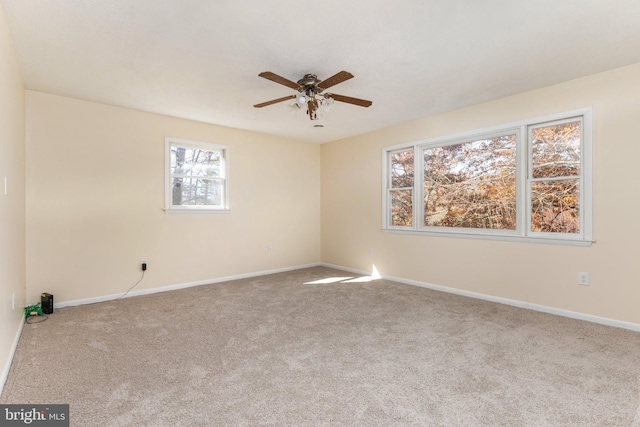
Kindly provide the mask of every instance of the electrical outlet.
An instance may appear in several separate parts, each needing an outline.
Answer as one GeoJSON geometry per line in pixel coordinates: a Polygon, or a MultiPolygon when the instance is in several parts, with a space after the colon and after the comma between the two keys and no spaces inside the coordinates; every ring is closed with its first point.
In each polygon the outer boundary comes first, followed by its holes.
{"type": "Polygon", "coordinates": [[[273,253],[273,249],[270,245],[268,248],[268,254],[272,254],[273,253]]]}
{"type": "Polygon", "coordinates": [[[12,293],[12,310],[16,309],[15,308],[15,293],[16,292],[12,293]]]}
{"type": "Polygon", "coordinates": [[[141,258],[141,267],[142,271],[146,271],[147,269],[147,261],[144,257],[142,260],[141,258]]]}
{"type": "Polygon", "coordinates": [[[578,275],[578,284],[581,285],[589,285],[590,283],[589,277],[589,273],[587,272],[579,272],[578,275]]]}
{"type": "Polygon", "coordinates": [[[368,248],[368,255],[371,256],[373,255],[373,250],[372,248],[368,248]]]}

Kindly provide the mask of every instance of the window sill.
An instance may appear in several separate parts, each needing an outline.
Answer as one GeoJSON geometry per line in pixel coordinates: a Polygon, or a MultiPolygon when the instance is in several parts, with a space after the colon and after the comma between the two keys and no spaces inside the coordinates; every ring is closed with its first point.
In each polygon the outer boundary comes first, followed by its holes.
{"type": "Polygon", "coordinates": [[[542,244],[546,244],[572,246],[589,247],[597,241],[577,238],[561,238],[539,237],[508,235],[483,234],[458,233],[421,231],[394,229],[381,229],[382,232],[387,233],[422,236],[439,237],[471,239],[492,240],[518,242],[542,244]]]}
{"type": "Polygon", "coordinates": [[[163,211],[167,214],[212,214],[229,213],[231,209],[215,209],[193,208],[169,208],[171,209],[164,208],[163,211]]]}

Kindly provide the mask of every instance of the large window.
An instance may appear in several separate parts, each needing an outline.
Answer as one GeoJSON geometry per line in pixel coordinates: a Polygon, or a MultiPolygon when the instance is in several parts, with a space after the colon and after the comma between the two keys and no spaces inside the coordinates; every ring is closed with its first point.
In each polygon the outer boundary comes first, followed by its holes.
{"type": "Polygon", "coordinates": [[[479,138],[457,144],[423,148],[422,153],[424,169],[423,178],[424,226],[484,229],[515,230],[516,223],[516,132],[503,135],[479,138]]]}
{"type": "Polygon", "coordinates": [[[383,199],[383,230],[464,237],[546,241],[552,243],[591,244],[591,176],[590,111],[581,111],[517,123],[446,138],[423,141],[409,145],[388,148],[383,151],[384,184],[383,199]]]}
{"type": "Polygon", "coordinates": [[[228,209],[228,150],[226,146],[208,143],[170,138],[165,138],[166,157],[165,190],[165,208],[169,211],[222,211],[228,209]]]}

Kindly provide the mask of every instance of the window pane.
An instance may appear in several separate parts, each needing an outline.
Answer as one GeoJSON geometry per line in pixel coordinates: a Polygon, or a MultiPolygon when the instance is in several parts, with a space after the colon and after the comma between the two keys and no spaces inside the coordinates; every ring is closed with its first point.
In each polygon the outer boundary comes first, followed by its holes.
{"type": "Polygon", "coordinates": [[[406,151],[391,153],[391,188],[400,188],[413,187],[414,171],[414,155],[413,150],[406,150],[406,151]]]}
{"type": "Polygon", "coordinates": [[[205,205],[210,206],[218,206],[222,204],[222,180],[216,179],[179,178],[178,178],[174,177],[172,185],[172,205],[193,206],[205,205]]]}
{"type": "Polygon", "coordinates": [[[502,136],[455,145],[424,149],[424,225],[454,227],[512,230],[516,228],[516,134],[502,136]]]}
{"type": "Polygon", "coordinates": [[[207,177],[221,177],[221,153],[218,151],[210,151],[187,147],[171,146],[171,168],[172,174],[187,175],[207,177]]]}
{"type": "Polygon", "coordinates": [[[412,190],[390,190],[391,202],[391,226],[412,226],[412,190]]]}
{"type": "Polygon", "coordinates": [[[532,203],[532,222],[531,227],[532,231],[541,232],[572,233],[580,233],[579,226],[580,222],[579,213],[579,180],[576,179],[566,180],[533,182],[531,191],[532,203]]]}
{"type": "Polygon", "coordinates": [[[575,176],[579,175],[580,168],[581,125],[580,121],[545,127],[536,128],[531,131],[532,155],[532,174],[533,178],[547,178],[552,177],[575,176]]]}

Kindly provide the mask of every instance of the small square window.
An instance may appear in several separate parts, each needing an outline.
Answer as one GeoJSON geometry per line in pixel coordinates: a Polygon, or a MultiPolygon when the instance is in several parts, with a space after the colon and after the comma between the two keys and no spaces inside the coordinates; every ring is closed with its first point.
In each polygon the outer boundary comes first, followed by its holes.
{"type": "Polygon", "coordinates": [[[165,188],[165,209],[169,211],[215,211],[228,210],[228,147],[217,144],[171,138],[165,138],[166,157],[165,188]]]}

